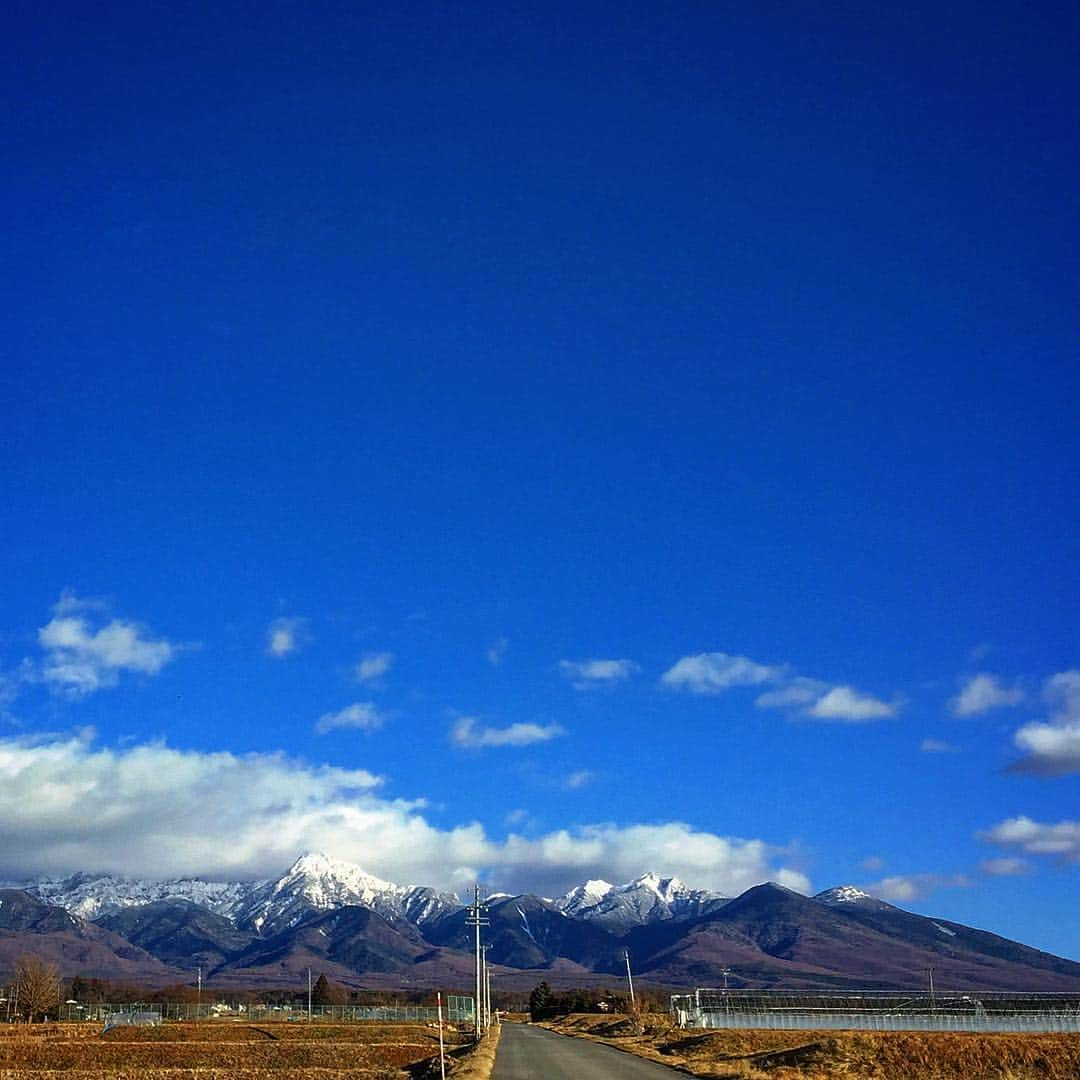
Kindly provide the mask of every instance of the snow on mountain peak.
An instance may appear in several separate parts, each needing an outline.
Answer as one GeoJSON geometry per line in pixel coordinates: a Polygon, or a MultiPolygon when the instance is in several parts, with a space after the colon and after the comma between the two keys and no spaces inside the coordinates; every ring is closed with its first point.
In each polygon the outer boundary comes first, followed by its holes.
{"type": "Polygon", "coordinates": [[[398,885],[372,875],[356,864],[318,852],[309,852],[299,857],[282,877],[252,891],[237,915],[239,922],[250,924],[262,932],[294,925],[312,909],[327,910],[347,906],[361,906],[369,908],[391,921],[401,919],[418,925],[460,905],[455,898],[427,887],[398,885]]]}
{"type": "Polygon", "coordinates": [[[587,898],[594,901],[598,901],[611,892],[614,886],[610,883],[601,879],[590,879],[579,887],[580,893],[583,898],[587,898]]]}
{"type": "Polygon", "coordinates": [[[665,920],[690,918],[721,906],[726,900],[717,894],[702,890],[689,889],[679,878],[664,878],[654,872],[648,872],[624,884],[614,885],[602,880],[590,880],[576,887],[555,901],[555,906],[566,914],[591,920],[617,933],[638,925],[665,920]]]}
{"type": "Polygon", "coordinates": [[[818,894],[814,898],[822,902],[831,904],[852,903],[874,899],[870,894],[851,885],[845,885],[830,889],[818,894]]]}
{"type": "Polygon", "coordinates": [[[665,879],[654,873],[649,872],[620,887],[618,891],[629,892],[639,889],[643,889],[653,893],[660,899],[667,903],[691,891],[680,879],[673,877],[665,879]]]}
{"type": "Polygon", "coordinates": [[[312,852],[300,856],[275,886],[275,892],[295,888],[298,883],[304,895],[319,907],[330,906],[336,897],[343,894],[368,895],[403,892],[405,888],[383,880],[370,874],[356,864],[329,856],[324,853],[312,852]]]}

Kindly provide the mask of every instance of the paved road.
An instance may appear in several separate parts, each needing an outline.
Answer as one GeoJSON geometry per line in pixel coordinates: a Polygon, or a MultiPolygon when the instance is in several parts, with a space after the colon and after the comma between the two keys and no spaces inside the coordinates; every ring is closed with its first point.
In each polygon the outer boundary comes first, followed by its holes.
{"type": "Polygon", "coordinates": [[[608,1046],[557,1034],[543,1029],[516,1023],[504,1023],[491,1080],[671,1080],[678,1076],[686,1076],[664,1066],[641,1059],[608,1046]]]}

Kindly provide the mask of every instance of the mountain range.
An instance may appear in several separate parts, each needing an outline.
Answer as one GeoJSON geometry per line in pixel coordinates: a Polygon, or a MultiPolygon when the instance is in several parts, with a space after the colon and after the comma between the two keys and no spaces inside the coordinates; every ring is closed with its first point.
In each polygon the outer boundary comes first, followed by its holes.
{"type": "MultiPolygon", "coordinates": [[[[727,984],[755,988],[915,989],[925,986],[929,968],[941,989],[1080,992],[1080,965],[984,931],[909,913],[847,885],[807,897],[773,883],[760,884],[733,898],[689,887],[677,879],[646,874],[622,885],[592,879],[557,898],[501,894],[487,896],[484,935],[495,983],[518,990],[545,978],[552,986],[612,983],[623,975],[628,950],[636,978],[659,986],[685,987],[727,984]]],[[[11,969],[19,955],[32,952],[56,963],[63,974],[140,981],[150,986],[189,981],[195,967],[216,986],[284,985],[301,981],[309,968],[353,987],[464,987],[470,985],[474,933],[459,897],[424,886],[401,886],[370,875],[358,866],[320,854],[305,854],[279,878],[249,882],[210,882],[192,878],[153,882],[106,875],[78,874],[64,879],[29,881],[0,890],[0,971],[11,969]]]]}

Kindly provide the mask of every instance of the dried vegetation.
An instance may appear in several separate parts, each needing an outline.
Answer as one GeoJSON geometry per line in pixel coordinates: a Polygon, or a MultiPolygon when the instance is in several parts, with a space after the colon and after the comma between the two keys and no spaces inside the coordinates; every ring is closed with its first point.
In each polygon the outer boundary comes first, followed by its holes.
{"type": "Polygon", "coordinates": [[[559,1031],[601,1041],[676,1067],[693,1076],[718,1080],[1077,1080],[1080,1076],[1080,1038],[1074,1035],[963,1034],[910,1032],[720,1031],[702,1032],[676,1029],[665,1017],[603,1017],[579,1015],[548,1025],[559,1031]]]}
{"type": "Polygon", "coordinates": [[[421,1024],[390,1025],[297,1023],[254,1024],[210,1021],[199,1023],[170,1023],[154,1028],[123,1027],[103,1034],[99,1025],[53,1024],[0,1028],[0,1080],[400,1080],[438,1074],[438,1031],[421,1024]]]}

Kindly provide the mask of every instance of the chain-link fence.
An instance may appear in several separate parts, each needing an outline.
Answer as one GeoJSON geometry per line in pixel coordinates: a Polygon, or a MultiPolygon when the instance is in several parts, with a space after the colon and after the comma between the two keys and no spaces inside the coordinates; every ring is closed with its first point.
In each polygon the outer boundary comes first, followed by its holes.
{"type": "Polygon", "coordinates": [[[671,1011],[681,1027],[805,1030],[838,1030],[1063,1033],[1080,1032],[1080,995],[991,993],[967,994],[907,994],[888,992],[836,993],[731,990],[703,988],[692,994],[671,996],[671,1011]]]}
{"type": "MultiPolygon", "coordinates": [[[[84,1004],[69,1000],[61,1006],[60,1017],[62,1021],[88,1021],[109,1023],[115,1026],[125,1022],[122,1017],[151,1013],[167,1021],[185,1021],[223,1019],[243,1019],[260,1021],[308,1021],[339,1022],[361,1021],[392,1023],[415,1022],[438,1022],[438,1006],[393,1005],[314,1005],[309,1012],[306,1005],[275,1005],[260,1003],[243,1003],[232,1005],[217,1003],[100,1003],[84,1004]]],[[[447,995],[442,1010],[442,1019],[447,1023],[472,1027],[476,1010],[471,996],[447,995]]]]}

